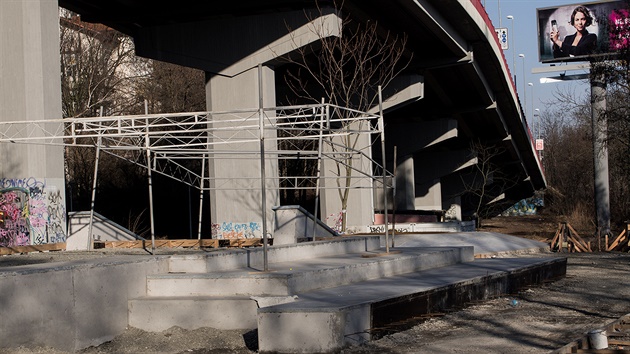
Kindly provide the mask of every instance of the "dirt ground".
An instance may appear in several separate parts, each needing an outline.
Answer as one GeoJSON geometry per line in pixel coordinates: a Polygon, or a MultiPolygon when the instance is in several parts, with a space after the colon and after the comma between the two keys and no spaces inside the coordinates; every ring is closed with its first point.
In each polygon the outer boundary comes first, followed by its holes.
{"type": "MultiPolygon", "coordinates": [[[[529,257],[545,257],[568,256],[567,276],[557,281],[523,290],[519,293],[473,304],[406,325],[406,330],[401,330],[365,344],[346,348],[342,352],[348,354],[381,353],[547,353],[563,346],[592,330],[600,328],[626,314],[630,313],[630,255],[626,253],[543,253],[529,257]]],[[[244,331],[221,331],[208,328],[190,331],[175,327],[163,332],[149,333],[131,327],[110,342],[82,350],[83,354],[112,353],[256,353],[256,333],[244,331]]],[[[484,221],[483,231],[498,232],[545,241],[552,238],[558,226],[556,221],[534,216],[501,218],[484,221]]],[[[21,348],[8,351],[0,349],[0,353],[63,353],[50,348],[21,348]]]]}

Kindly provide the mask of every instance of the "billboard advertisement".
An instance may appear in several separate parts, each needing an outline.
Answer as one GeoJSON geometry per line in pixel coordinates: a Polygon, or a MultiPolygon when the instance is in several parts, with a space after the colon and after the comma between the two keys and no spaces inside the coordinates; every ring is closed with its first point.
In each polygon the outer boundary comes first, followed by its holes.
{"type": "Polygon", "coordinates": [[[613,0],[582,3],[537,9],[539,52],[539,60],[543,63],[548,63],[570,61],[585,61],[593,58],[611,56],[623,49],[627,49],[630,44],[630,17],[629,2],[624,0],[613,0]]]}

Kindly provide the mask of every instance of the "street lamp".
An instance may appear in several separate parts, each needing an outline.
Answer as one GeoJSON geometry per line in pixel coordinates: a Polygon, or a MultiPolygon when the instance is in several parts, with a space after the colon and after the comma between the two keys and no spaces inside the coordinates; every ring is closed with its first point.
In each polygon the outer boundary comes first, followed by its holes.
{"type": "Polygon", "coordinates": [[[511,30],[509,36],[510,36],[511,44],[510,43],[512,54],[513,59],[512,62],[512,70],[514,70],[513,76],[515,84],[516,82],[516,76],[515,59],[515,55],[514,36],[515,36],[514,29],[514,18],[512,15],[508,15],[506,19],[511,20],[511,30]]]}
{"type": "Polygon", "coordinates": [[[541,137],[540,130],[540,114],[539,116],[540,109],[536,108],[534,111],[534,126],[538,125],[537,129],[535,126],[535,138],[538,139],[540,135],[541,137]]]}
{"type": "Polygon", "coordinates": [[[527,102],[526,91],[525,72],[525,55],[521,53],[522,54],[518,54],[519,57],[522,58],[522,72],[523,78],[522,76],[523,84],[524,104],[525,109],[526,108],[527,102]]]}
{"type": "Polygon", "coordinates": [[[529,82],[531,83],[526,84],[531,88],[530,104],[530,108],[529,112],[530,116],[532,119],[532,128],[534,128],[534,124],[535,124],[533,116],[533,110],[534,94],[533,83],[529,82]]]}

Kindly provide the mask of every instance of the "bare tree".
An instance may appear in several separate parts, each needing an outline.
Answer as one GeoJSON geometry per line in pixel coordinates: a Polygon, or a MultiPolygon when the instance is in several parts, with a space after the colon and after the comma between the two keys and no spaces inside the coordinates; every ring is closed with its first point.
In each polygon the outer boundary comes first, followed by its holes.
{"type": "Polygon", "coordinates": [[[76,14],[60,9],[60,37],[62,92],[62,108],[64,117],[74,117],[97,116],[102,106],[107,115],[120,114],[127,111],[130,107],[139,105],[133,92],[135,79],[148,75],[143,60],[135,56],[131,38],[103,25],[82,22],[76,14]]]}
{"type": "Polygon", "coordinates": [[[507,153],[507,149],[503,146],[499,144],[489,144],[479,140],[473,140],[470,144],[471,157],[476,158],[477,162],[470,170],[470,172],[461,175],[462,183],[464,187],[463,192],[463,197],[468,199],[469,203],[474,204],[474,215],[476,216],[479,227],[483,218],[495,215],[504,210],[516,201],[509,200],[498,200],[501,195],[518,184],[518,177],[505,172],[496,161],[503,154],[507,153]]]}
{"type": "MultiPolygon", "coordinates": [[[[326,28],[313,18],[309,13],[305,13],[308,20],[315,24],[309,28],[319,40],[312,45],[298,46],[296,40],[295,51],[285,59],[289,65],[284,79],[291,94],[293,103],[320,103],[322,99],[333,105],[365,112],[376,106],[378,102],[378,86],[385,88],[409,63],[411,56],[405,57],[406,35],[396,35],[389,31],[380,27],[377,22],[371,21],[358,23],[346,15],[339,24],[338,32],[342,36],[329,36],[326,28]]],[[[366,129],[348,124],[333,128],[348,134],[342,134],[339,142],[330,139],[326,143],[332,151],[332,156],[336,163],[337,188],[342,210],[346,210],[350,193],[357,148],[358,136],[349,133],[354,129],[366,129]]],[[[342,231],[346,230],[346,214],[342,213],[342,231]]],[[[332,3],[338,13],[344,4],[332,3]]],[[[322,9],[318,7],[317,15],[323,15],[322,9]]],[[[342,114],[351,115],[356,113],[347,111],[342,114]]]]}
{"type": "MultiPolygon", "coordinates": [[[[103,115],[144,114],[146,100],[150,113],[167,112],[200,111],[205,109],[204,75],[201,71],[146,59],[135,56],[132,38],[103,25],[82,22],[77,15],[60,8],[60,40],[63,117],[82,117],[97,116],[101,114],[101,107],[103,115]]],[[[111,153],[100,156],[96,209],[117,222],[139,232],[146,229],[148,203],[145,172],[143,168],[134,165],[111,153]]],[[[66,184],[70,211],[88,210],[90,206],[94,171],[94,150],[90,148],[75,147],[66,149],[66,184]]],[[[179,198],[171,193],[170,198],[179,198]]]]}

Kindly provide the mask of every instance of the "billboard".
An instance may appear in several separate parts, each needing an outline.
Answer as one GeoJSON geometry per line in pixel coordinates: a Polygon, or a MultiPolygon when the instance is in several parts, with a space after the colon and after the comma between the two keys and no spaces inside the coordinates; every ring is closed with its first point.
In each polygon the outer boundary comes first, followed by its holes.
{"type": "Polygon", "coordinates": [[[542,8],[537,8],[539,59],[542,63],[548,63],[568,61],[583,61],[599,57],[611,56],[623,49],[627,49],[630,44],[630,12],[627,0],[610,0],[542,8]]]}

